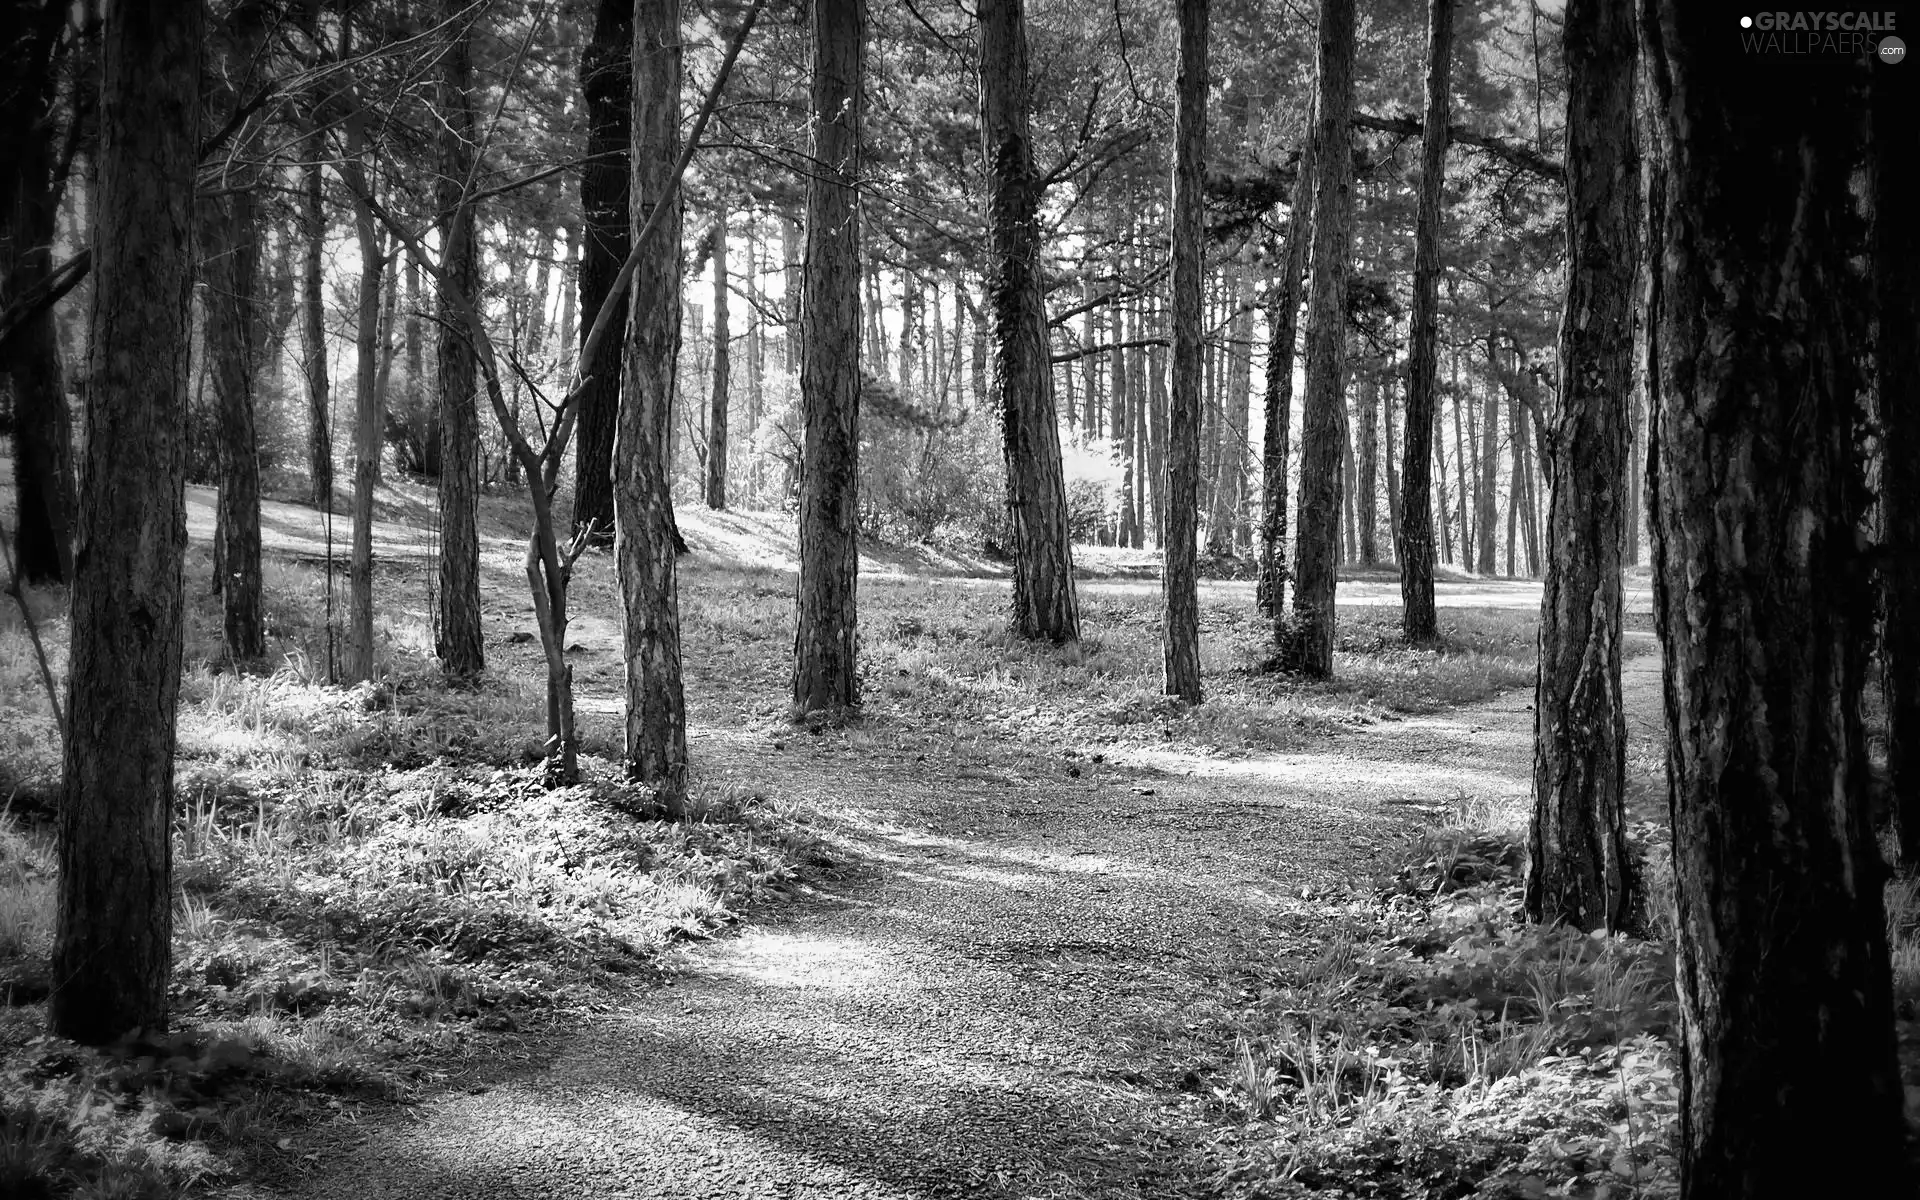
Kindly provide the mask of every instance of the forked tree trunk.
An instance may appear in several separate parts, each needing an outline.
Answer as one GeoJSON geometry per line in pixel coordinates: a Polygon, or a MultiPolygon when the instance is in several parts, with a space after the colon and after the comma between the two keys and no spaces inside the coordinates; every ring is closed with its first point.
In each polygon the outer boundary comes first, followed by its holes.
{"type": "MultiPolygon", "coordinates": [[[[476,351],[458,313],[454,296],[440,296],[436,355],[440,407],[437,487],[440,525],[438,655],[448,676],[471,677],[485,670],[479,578],[478,503],[479,433],[476,351]]],[[[464,298],[479,295],[476,211],[466,197],[474,138],[470,37],[464,30],[450,43],[442,63],[443,170],[437,204],[448,216],[442,235],[442,266],[447,286],[464,298]]]]}
{"type": "MultiPolygon", "coordinates": [[[[1489,327],[1486,344],[1488,373],[1478,424],[1478,452],[1476,463],[1478,468],[1476,529],[1478,534],[1476,571],[1483,576],[1493,576],[1497,570],[1498,489],[1499,449],[1498,435],[1500,386],[1497,380],[1499,368],[1498,329],[1496,325],[1489,327]]],[[[1494,320],[1492,313],[1492,292],[1488,289],[1490,320],[1494,320]]]]}
{"type": "Polygon", "coordinates": [[[1284,586],[1288,575],[1285,547],[1289,508],[1289,468],[1293,382],[1299,312],[1311,238],[1314,163],[1313,120],[1309,117],[1308,130],[1292,195],[1287,247],[1275,300],[1268,313],[1269,340],[1264,394],[1265,426],[1263,446],[1263,504],[1261,534],[1261,565],[1257,593],[1259,607],[1272,619],[1276,642],[1285,628],[1284,586]]]}
{"type": "Polygon", "coordinates": [[[1621,561],[1627,511],[1627,406],[1633,372],[1633,316],[1640,212],[1634,121],[1636,41],[1630,14],[1604,0],[1571,0],[1566,15],[1564,51],[1568,74],[1568,289],[1560,331],[1561,397],[1550,434],[1549,507],[1535,708],[1534,797],[1526,903],[1531,920],[1619,931],[1632,919],[1632,872],[1625,836],[1624,787],[1625,722],[1620,690],[1622,604],[1621,561]]]}
{"type": "Polygon", "coordinates": [[[1178,0],[1179,57],[1176,93],[1176,139],[1172,189],[1171,272],[1172,364],[1171,405],[1166,456],[1167,506],[1163,559],[1163,691],[1194,705],[1203,699],[1198,640],[1198,609],[1196,567],[1203,339],[1204,166],[1209,48],[1209,0],[1178,0]]]}
{"type": "Polygon", "coordinates": [[[1851,173],[1860,156],[1862,63],[1795,72],[1793,87],[1727,49],[1719,15],[1671,0],[1655,0],[1642,27],[1643,53],[1655,90],[1654,156],[1667,170],[1656,316],[1655,611],[1663,645],[1682,1024],[1681,1194],[1692,1200],[1912,1194],[1894,1031],[1883,880],[1866,804],[1867,763],[1859,707],[1873,611],[1869,564],[1855,533],[1867,498],[1856,448],[1858,375],[1850,300],[1865,289],[1850,260],[1859,252],[1851,173]]]}
{"type": "Polygon", "coordinates": [[[717,206],[713,235],[713,345],[710,407],[707,436],[705,503],[711,510],[725,510],[727,503],[730,375],[731,369],[728,281],[727,212],[723,203],[717,206]]]}
{"type": "Polygon", "coordinates": [[[672,170],[680,152],[679,120],[682,67],[680,0],[641,0],[633,9],[632,67],[632,239],[652,216],[658,220],[632,281],[625,396],[619,415],[614,471],[617,518],[616,551],[625,616],[625,772],[629,778],[652,787],[663,810],[674,817],[684,813],[687,757],[670,461],[672,410],[679,355],[682,282],[680,261],[681,221],[672,170]]]}
{"type": "Polygon", "coordinates": [[[860,224],[856,186],[859,169],[866,20],[865,0],[814,0],[812,28],[814,60],[811,94],[814,173],[808,176],[801,382],[805,432],[800,523],[800,572],[793,683],[794,708],[798,714],[851,707],[859,702],[856,645],[859,397],[861,384],[860,309],[860,224]]]}
{"type": "MultiPolygon", "coordinates": [[[[1437,320],[1444,175],[1450,115],[1450,83],[1455,0],[1429,0],[1427,61],[1420,187],[1418,191],[1403,468],[1401,478],[1401,532],[1395,553],[1400,561],[1404,635],[1409,642],[1430,642],[1437,633],[1433,583],[1435,548],[1429,493],[1432,482],[1428,466],[1437,452],[1444,456],[1433,435],[1438,415],[1437,320]]],[[[1444,463],[1439,464],[1440,509],[1444,523],[1446,511],[1444,463]]]]}
{"type": "MultiPolygon", "coordinates": [[[[579,308],[586,317],[579,333],[583,340],[612,290],[614,279],[630,251],[632,234],[629,209],[634,0],[597,0],[594,29],[581,57],[580,78],[586,110],[588,162],[583,166],[580,183],[584,239],[578,281],[579,308]]],[[[590,528],[598,540],[610,539],[614,529],[613,459],[621,392],[629,296],[621,294],[581,398],[572,525],[575,532],[590,528]]]]}
{"type": "Polygon", "coordinates": [[[107,1043],[137,1028],[167,1027],[172,903],[170,852],[176,715],[183,645],[184,483],[195,173],[199,157],[202,5],[177,2],[115,5],[105,23],[93,217],[94,247],[86,455],[72,600],[63,791],[59,814],[57,906],[49,1019],[55,1034],[88,1044],[107,1043]]]}
{"type": "MultiPolygon", "coordinates": [[[[1028,60],[1022,0],[985,0],[979,5],[981,73],[980,118],[983,157],[987,165],[987,222],[991,244],[987,283],[994,332],[993,397],[1001,416],[1008,505],[1013,537],[1012,629],[1017,636],[1061,643],[1079,639],[1079,614],[1073,581],[1064,478],[1053,397],[1049,339],[1044,308],[1044,270],[1038,212],[1039,194],[1029,130],[1028,60]]],[[[1115,416],[1124,413],[1124,394],[1116,375],[1115,416]]],[[[1123,361],[1116,351],[1116,372],[1123,361]]]]}
{"type": "Polygon", "coordinates": [[[1280,655],[1283,666],[1315,677],[1331,675],[1334,638],[1337,549],[1342,489],[1341,457],[1345,442],[1346,300],[1352,216],[1350,119],[1353,108],[1353,69],[1355,57],[1355,9],[1353,0],[1323,0],[1320,14],[1316,111],[1318,149],[1308,303],[1307,362],[1303,415],[1300,497],[1292,625],[1280,655]]]}

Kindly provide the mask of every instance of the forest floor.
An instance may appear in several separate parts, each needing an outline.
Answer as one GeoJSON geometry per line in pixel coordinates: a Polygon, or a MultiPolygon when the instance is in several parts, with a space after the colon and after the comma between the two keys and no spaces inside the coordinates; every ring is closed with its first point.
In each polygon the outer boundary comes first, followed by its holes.
{"type": "MultiPolygon", "coordinates": [[[[679,827],[627,817],[617,771],[622,673],[617,592],[605,555],[581,561],[570,635],[588,782],[556,794],[538,788],[540,668],[519,562],[526,518],[508,497],[484,504],[488,683],[471,693],[446,689],[430,661],[431,505],[407,485],[382,489],[379,685],[325,686],[326,545],[316,512],[271,502],[264,515],[276,664],[236,673],[217,660],[217,601],[206,597],[210,494],[191,489],[193,615],[183,696],[175,1034],[92,1054],[35,1036],[45,1017],[29,968],[50,933],[50,860],[42,817],[58,778],[58,746],[16,612],[0,615],[0,785],[14,813],[0,827],[0,1088],[0,1190],[32,1195],[295,1197],[565,1197],[1652,1196],[1672,1193],[1671,970],[1656,905],[1648,941],[1529,930],[1513,920],[1529,790],[1535,583],[1455,577],[1441,583],[1442,643],[1414,650],[1397,641],[1396,583],[1377,572],[1344,581],[1335,680],[1309,683],[1263,671],[1265,635],[1245,584],[1202,585],[1204,705],[1190,709],[1159,696],[1157,593],[1149,554],[1078,548],[1086,641],[1064,652],[1009,639],[1000,565],[927,548],[881,547],[861,559],[865,715],[846,727],[794,726],[785,713],[793,580],[790,517],[685,511],[681,590],[696,821],[679,827]]],[[[1659,673],[1642,615],[1626,667],[1637,832],[1658,847],[1659,673]]],[[[1912,887],[1898,891],[1906,1013],[1920,987],[1912,887]]],[[[30,594],[59,671],[64,633],[58,595],[30,594]]]]}

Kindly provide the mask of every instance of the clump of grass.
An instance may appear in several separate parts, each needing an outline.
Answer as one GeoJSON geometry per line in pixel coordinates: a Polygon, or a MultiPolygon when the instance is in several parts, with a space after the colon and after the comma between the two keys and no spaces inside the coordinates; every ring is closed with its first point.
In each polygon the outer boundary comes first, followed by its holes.
{"type": "Polygon", "coordinates": [[[0,978],[9,973],[9,963],[45,955],[50,948],[54,921],[54,889],[55,867],[51,842],[44,834],[31,829],[11,815],[0,811],[0,978]]]}

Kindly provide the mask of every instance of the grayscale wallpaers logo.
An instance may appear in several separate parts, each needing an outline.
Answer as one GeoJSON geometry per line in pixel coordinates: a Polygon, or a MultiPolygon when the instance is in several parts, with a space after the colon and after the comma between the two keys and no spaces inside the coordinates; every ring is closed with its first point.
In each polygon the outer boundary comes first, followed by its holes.
{"type": "Polygon", "coordinates": [[[1889,64],[1902,63],[1906,54],[1905,42],[1895,34],[1897,13],[1888,11],[1768,11],[1739,18],[1741,46],[1747,54],[1773,58],[1836,57],[1872,57],[1889,64]]]}

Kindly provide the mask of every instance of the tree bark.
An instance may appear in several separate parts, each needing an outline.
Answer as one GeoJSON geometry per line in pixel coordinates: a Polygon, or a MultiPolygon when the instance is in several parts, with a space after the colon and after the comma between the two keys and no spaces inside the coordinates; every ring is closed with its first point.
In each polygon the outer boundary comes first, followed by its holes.
{"type": "Polygon", "coordinates": [[[856,652],[859,395],[861,384],[860,309],[860,217],[856,187],[860,166],[866,21],[865,0],[816,0],[813,9],[813,72],[811,93],[815,173],[808,177],[801,381],[805,433],[800,530],[800,569],[793,694],[796,713],[844,709],[860,702],[856,652]]]}
{"type": "MultiPolygon", "coordinates": [[[[71,423],[57,325],[51,304],[29,317],[8,337],[0,368],[11,386],[13,418],[13,471],[15,486],[15,567],[24,580],[45,583],[70,582],[73,577],[75,493],[71,423]]],[[[34,119],[54,106],[58,73],[51,64],[52,47],[36,51],[23,41],[17,49],[43,64],[40,69],[18,62],[3,64],[23,69],[21,102],[34,110],[19,127],[10,128],[0,150],[14,161],[0,167],[0,181],[11,177],[10,195],[0,191],[0,203],[9,206],[0,219],[0,308],[50,279],[59,203],[54,184],[53,120],[34,119]]]]}
{"type": "Polygon", "coordinates": [[[317,509],[331,510],[333,473],[329,386],[326,343],[326,317],[323,284],[323,252],[326,226],[322,198],[321,137],[315,132],[307,142],[310,160],[302,172],[301,215],[304,240],[302,261],[303,369],[306,386],[308,415],[310,500],[317,509]]]}
{"type": "Polygon", "coordinates": [[[1168,434],[1166,535],[1163,544],[1163,691],[1194,705],[1203,699],[1199,651],[1196,565],[1203,340],[1204,163],[1209,61],[1209,0],[1178,0],[1179,58],[1176,92],[1176,140],[1172,188],[1171,293],[1173,348],[1170,421],[1168,434]]]}
{"type": "Polygon", "coordinates": [[[1358,542],[1357,548],[1359,561],[1368,565],[1378,565],[1378,528],[1379,396],[1376,378],[1369,375],[1360,380],[1357,388],[1360,410],[1355,487],[1358,542]]]}
{"type": "Polygon", "coordinates": [[[1625,833],[1624,788],[1625,722],[1620,691],[1622,604],[1621,573],[1626,514],[1627,407],[1633,372],[1633,316],[1640,213],[1634,106],[1636,41],[1631,14],[1602,0],[1570,0],[1563,41],[1568,85],[1568,290],[1560,330],[1561,396],[1549,435],[1549,507],[1535,708],[1534,803],[1525,906],[1532,920],[1619,931],[1632,920],[1633,880],[1625,833]]]}
{"type": "Polygon", "coordinates": [[[727,252],[727,212],[723,202],[717,208],[713,237],[713,300],[714,304],[711,402],[708,422],[705,491],[705,504],[712,510],[724,510],[727,505],[729,395],[731,368],[727,252]]]}
{"type": "MultiPolygon", "coordinates": [[[[1428,0],[1428,45],[1420,186],[1418,191],[1403,468],[1401,474],[1401,534],[1395,547],[1401,566],[1404,635],[1409,642],[1430,642],[1437,634],[1433,581],[1435,551],[1430,499],[1429,463],[1437,450],[1433,433],[1439,410],[1437,368],[1438,288],[1441,272],[1442,201],[1450,112],[1450,85],[1455,0],[1428,0]]],[[[1444,464],[1441,460],[1439,486],[1443,519],[1446,510],[1444,464]]]]}
{"type": "MultiPolygon", "coordinates": [[[[580,75],[588,125],[587,154],[580,183],[584,238],[578,281],[579,310],[588,316],[579,333],[583,341],[611,291],[615,277],[631,249],[630,164],[634,1],[598,0],[594,28],[581,57],[580,75]]],[[[591,528],[596,539],[610,538],[614,529],[613,458],[620,404],[629,295],[622,294],[606,328],[605,341],[581,396],[572,525],[575,532],[591,528]]]]}
{"type": "Polygon", "coordinates": [[[624,650],[626,706],[624,768],[628,778],[652,787],[662,811],[677,818],[685,811],[687,750],[677,589],[676,526],[672,509],[670,439],[679,354],[682,293],[680,200],[674,192],[673,168],[680,152],[680,92],[683,67],[680,0],[642,0],[633,6],[631,127],[633,131],[630,246],[657,207],[663,206],[631,284],[624,403],[620,406],[613,469],[617,518],[615,547],[625,616],[624,650]]]}
{"type": "Polygon", "coordinates": [[[1346,300],[1351,234],[1351,124],[1355,46],[1354,0],[1323,0],[1320,17],[1316,114],[1318,148],[1308,302],[1307,363],[1303,411],[1301,477],[1292,628],[1280,655],[1283,666],[1317,678],[1331,675],[1335,620],[1336,559],[1341,502],[1341,456],[1345,442],[1346,300]]]}
{"type": "Polygon", "coordinates": [[[1910,1194],[1880,864],[1865,801],[1867,765],[1858,703],[1871,627],[1872,586],[1856,532],[1867,498],[1856,450],[1855,312],[1865,285],[1851,265],[1860,248],[1850,180],[1860,152],[1862,64],[1837,62],[1794,73],[1794,87],[1729,50],[1718,14],[1669,0],[1655,0],[1642,23],[1643,57],[1655,91],[1654,156],[1667,171],[1654,322],[1657,362],[1653,464],[1655,611],[1663,645],[1682,1024],[1681,1194],[1690,1199],[1910,1194]]]}
{"type": "Polygon", "coordinates": [[[1878,310],[1875,366],[1883,443],[1880,488],[1883,522],[1881,680],[1887,715],[1887,745],[1891,789],[1897,800],[1902,863],[1920,867],[1920,336],[1920,277],[1920,236],[1912,216],[1920,209],[1920,127],[1913,119],[1917,90],[1895,65],[1878,64],[1872,80],[1873,193],[1874,209],[1873,277],[1878,310]]]}
{"type": "MultiPolygon", "coordinates": [[[[1038,209],[1040,198],[1029,131],[1029,97],[1023,0],[984,0],[979,4],[981,80],[980,122],[987,181],[987,221],[991,243],[987,284],[994,330],[993,399],[1000,412],[1013,546],[1012,627],[1017,636],[1063,643],[1079,639],[1079,613],[1073,580],[1065,487],[1052,386],[1052,369],[1044,303],[1044,269],[1038,209]]],[[[1123,412],[1124,396],[1116,385],[1116,416],[1123,412]]]]}
{"type": "Polygon", "coordinates": [[[240,183],[223,194],[200,203],[201,230],[205,241],[206,314],[204,340],[209,357],[218,413],[216,439],[219,485],[217,584],[222,597],[224,645],[231,659],[254,660],[265,654],[261,563],[260,496],[254,393],[259,224],[252,189],[240,183]]]}
{"type": "Polygon", "coordinates": [[[1268,314],[1269,338],[1264,394],[1265,428],[1263,444],[1263,508],[1261,532],[1261,571],[1256,595],[1262,611],[1271,618],[1276,642],[1283,639],[1285,628],[1284,588],[1288,573],[1285,551],[1289,503],[1289,469],[1293,380],[1302,284],[1306,274],[1311,236],[1315,152],[1311,117],[1292,197],[1287,247],[1275,301],[1268,314]]]}
{"type": "MultiPolygon", "coordinates": [[[[438,655],[448,676],[471,678],[485,669],[481,611],[478,527],[479,424],[476,353],[457,308],[457,297],[443,294],[440,298],[436,356],[439,395],[437,500],[439,506],[438,655]]],[[[470,35],[457,23],[457,7],[445,14],[457,32],[442,62],[441,98],[443,170],[436,203],[447,218],[442,231],[442,264],[446,288],[456,290],[459,298],[480,295],[476,207],[466,199],[473,163],[475,117],[473,101],[470,35]]]]}
{"type": "Polygon", "coordinates": [[[105,21],[94,220],[93,298],[87,395],[88,434],[72,599],[66,742],[58,846],[57,909],[50,1022],[55,1034],[93,1045],[108,1042],[134,1029],[166,1028],[172,904],[170,846],[176,715],[182,655],[185,443],[196,163],[199,157],[202,8],[198,3],[117,4],[105,21]]]}
{"type": "MultiPolygon", "coordinates": [[[[1498,369],[1497,327],[1490,327],[1487,340],[1489,378],[1482,403],[1478,434],[1479,439],[1476,530],[1478,535],[1476,571],[1483,576],[1491,576],[1497,571],[1498,471],[1499,385],[1496,378],[1498,369]]],[[[1489,288],[1490,320],[1492,295],[1489,288]]]]}

